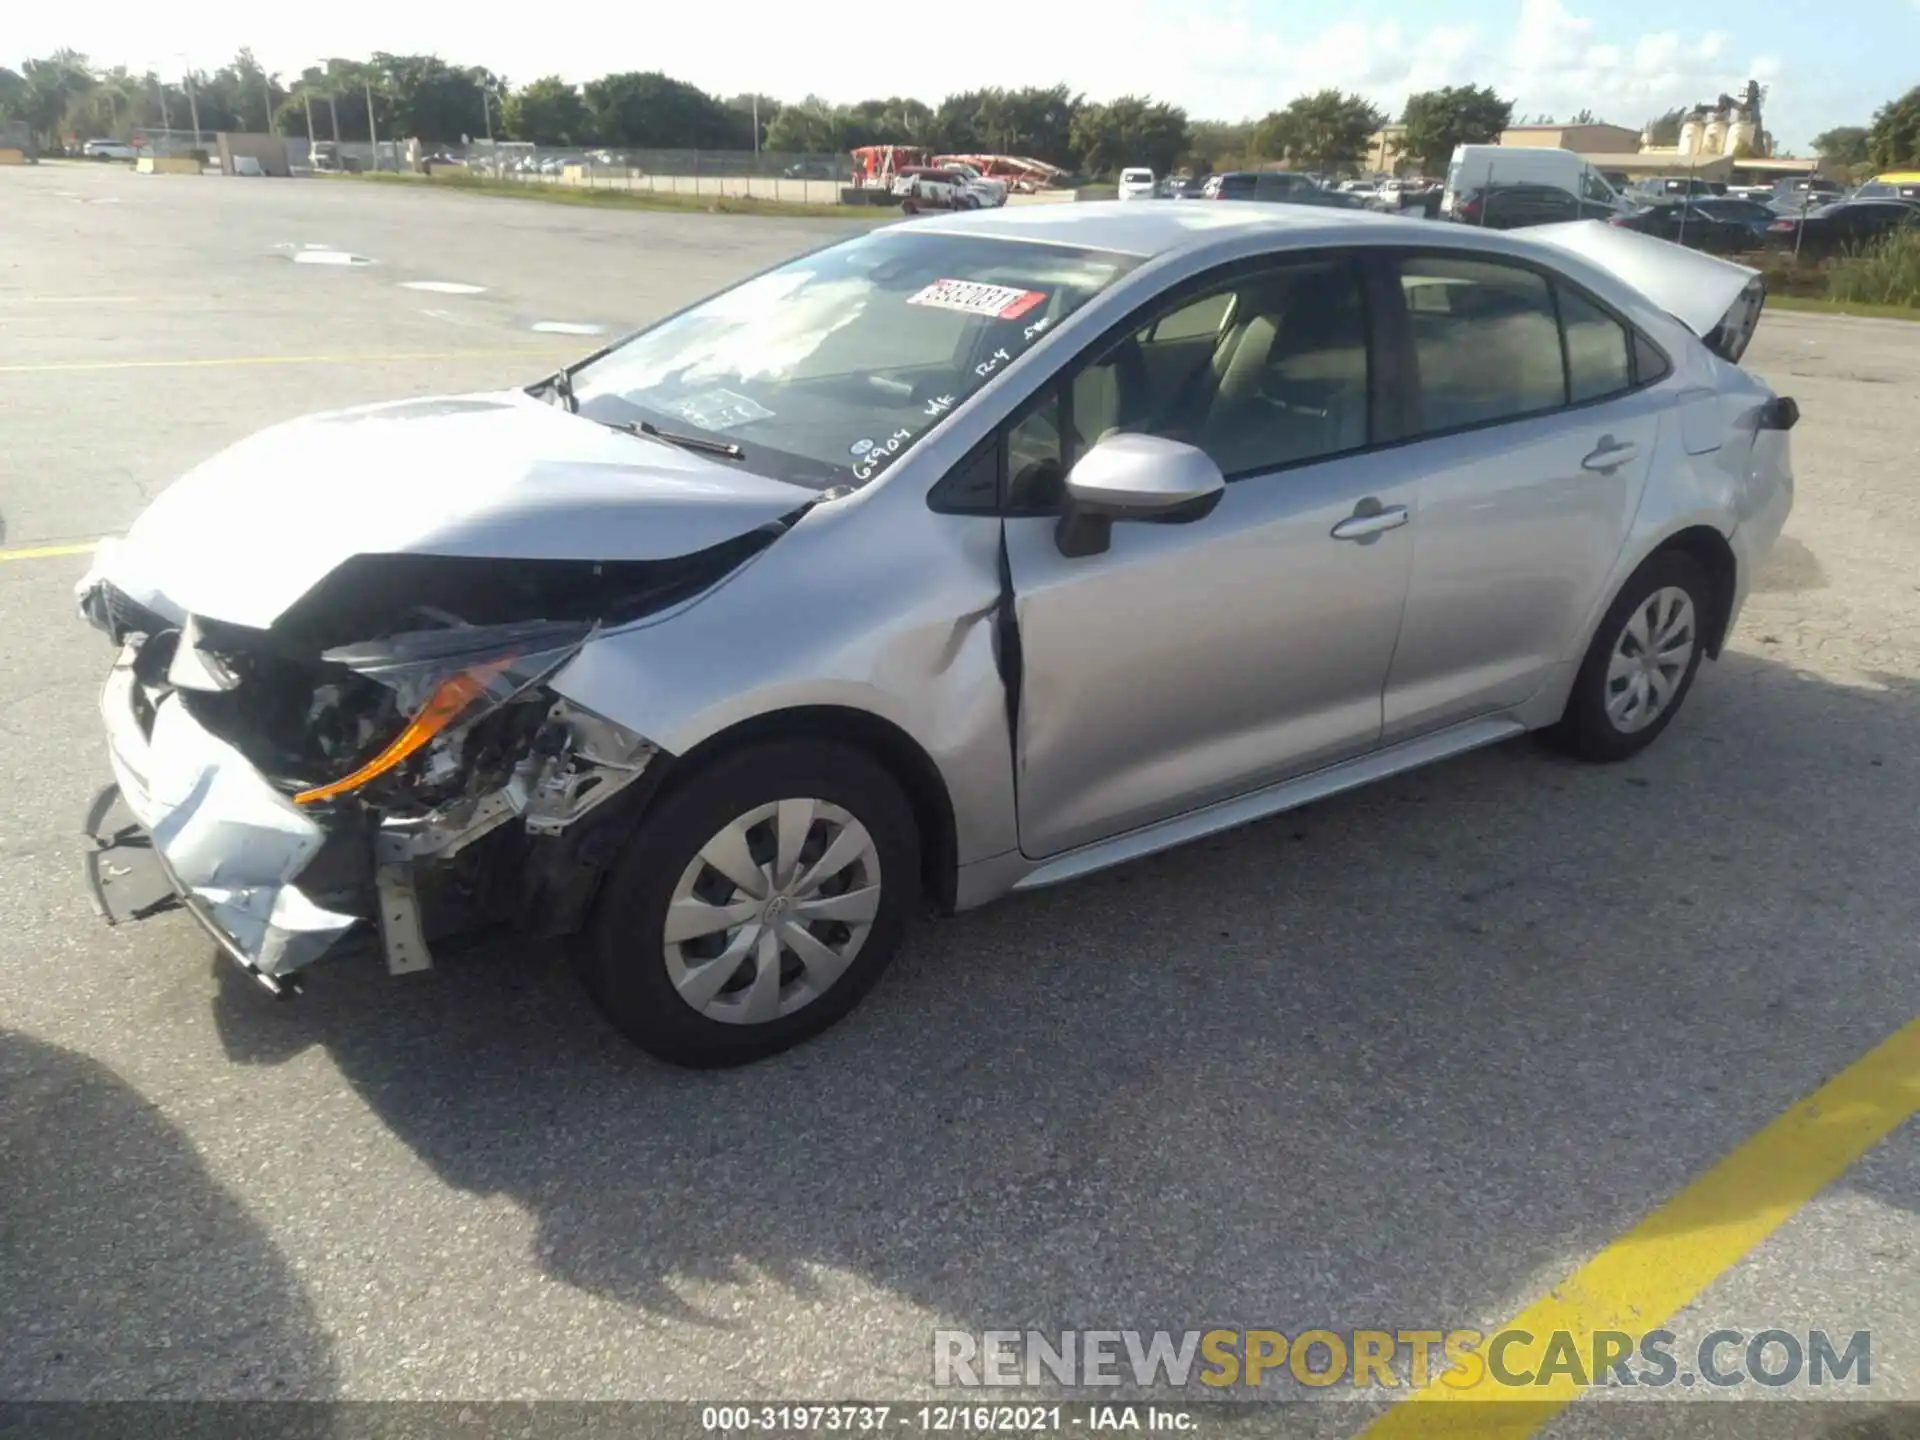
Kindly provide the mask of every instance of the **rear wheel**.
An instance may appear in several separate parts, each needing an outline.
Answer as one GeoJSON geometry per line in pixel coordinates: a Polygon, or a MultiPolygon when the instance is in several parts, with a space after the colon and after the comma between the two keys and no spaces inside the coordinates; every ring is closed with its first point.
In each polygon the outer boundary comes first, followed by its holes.
{"type": "Polygon", "coordinates": [[[1605,763],[1624,760],[1647,748],[1672,721],[1687,696],[1704,653],[1704,625],[1712,610],[1714,591],[1701,564],[1678,550],[1653,555],[1627,582],[1598,628],[1578,674],[1561,719],[1544,737],[1578,758],[1605,763]]]}
{"type": "Polygon", "coordinates": [[[791,741],[765,744],[724,757],[668,792],[645,822],[613,874],[577,958],[586,987],[612,1023],[644,1049],[668,1062],[697,1067],[736,1065],[772,1055],[820,1032],[848,1013],[878,978],[898,947],[919,882],[918,838],[911,807],[888,772],[861,750],[829,742],[791,741]]]}

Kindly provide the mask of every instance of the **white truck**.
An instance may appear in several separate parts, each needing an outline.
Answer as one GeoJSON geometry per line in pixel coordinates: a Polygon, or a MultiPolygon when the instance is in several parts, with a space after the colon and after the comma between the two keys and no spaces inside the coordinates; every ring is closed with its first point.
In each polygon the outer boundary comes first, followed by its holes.
{"type": "Polygon", "coordinates": [[[1458,145],[1452,155],[1440,203],[1440,217],[1451,219],[1463,194],[1519,185],[1544,186],[1561,189],[1581,200],[1608,206],[1623,214],[1633,211],[1633,203],[1620,195],[1594,167],[1573,151],[1555,148],[1493,145],[1458,145]]]}

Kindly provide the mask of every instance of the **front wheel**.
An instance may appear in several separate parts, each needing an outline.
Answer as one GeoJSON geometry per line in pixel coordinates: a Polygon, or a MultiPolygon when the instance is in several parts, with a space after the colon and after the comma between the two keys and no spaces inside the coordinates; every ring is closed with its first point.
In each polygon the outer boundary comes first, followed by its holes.
{"type": "Polygon", "coordinates": [[[1684,553],[1669,551],[1654,555],[1629,578],[1599,626],[1574,683],[1562,719],[1544,735],[1549,742],[1582,759],[1604,763],[1625,760],[1646,748],[1672,721],[1689,692],[1705,649],[1704,627],[1712,611],[1714,591],[1701,564],[1684,553]]]}
{"type": "Polygon", "coordinates": [[[892,776],[863,751],[831,742],[800,740],[766,743],[723,757],[665,794],[606,881],[603,897],[577,957],[589,993],[614,1025],[649,1053],[672,1063],[701,1068],[742,1064],[777,1053],[824,1030],[855,1007],[897,950],[919,885],[919,842],[912,809],[892,776]]]}

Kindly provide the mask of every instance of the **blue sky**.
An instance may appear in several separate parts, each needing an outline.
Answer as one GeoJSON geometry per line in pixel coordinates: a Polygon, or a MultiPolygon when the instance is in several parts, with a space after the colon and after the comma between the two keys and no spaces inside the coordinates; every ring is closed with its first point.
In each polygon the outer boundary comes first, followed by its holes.
{"type": "Polygon", "coordinates": [[[66,44],[101,62],[177,71],[187,62],[210,68],[248,44],[270,69],[291,73],[327,54],[425,53],[493,68],[517,83],[551,72],[579,81],[613,69],[658,69],[724,94],[751,89],[795,99],[812,92],[837,101],[905,91],[930,99],[972,86],[1067,83],[1096,99],[1145,92],[1183,105],[1198,118],[1258,116],[1304,91],[1331,85],[1362,92],[1395,113],[1409,91],[1446,83],[1492,83],[1526,114],[1594,111],[1605,120],[1634,126],[1675,105],[1710,99],[1756,78],[1769,88],[1766,121],[1782,147],[1800,148],[1832,124],[1865,123],[1874,107],[1920,81],[1920,0],[1853,0],[1832,7],[1792,0],[1686,7],[1640,0],[1194,0],[971,0],[952,9],[864,0],[811,0],[799,6],[748,0],[728,6],[580,0],[549,8],[394,6],[390,0],[330,0],[321,8],[205,0],[189,7],[17,5],[6,27],[7,63],[66,44]]]}

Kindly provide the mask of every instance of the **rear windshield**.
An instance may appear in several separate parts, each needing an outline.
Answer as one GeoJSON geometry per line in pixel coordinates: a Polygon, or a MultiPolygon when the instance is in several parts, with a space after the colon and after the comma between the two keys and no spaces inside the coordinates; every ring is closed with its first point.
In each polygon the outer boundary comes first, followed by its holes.
{"type": "Polygon", "coordinates": [[[1122,181],[1129,183],[1135,183],[1150,182],[1153,178],[1153,174],[1149,169],[1123,170],[1121,177],[1122,181]]]}
{"type": "Polygon", "coordinates": [[[738,444],[747,468],[818,488],[864,483],[898,460],[923,434],[1045,334],[1139,262],[1134,257],[1046,244],[910,229],[877,231],[808,255],[741,284],[639,334],[573,372],[573,389],[583,416],[611,424],[651,423],[664,431],[738,444]]]}

